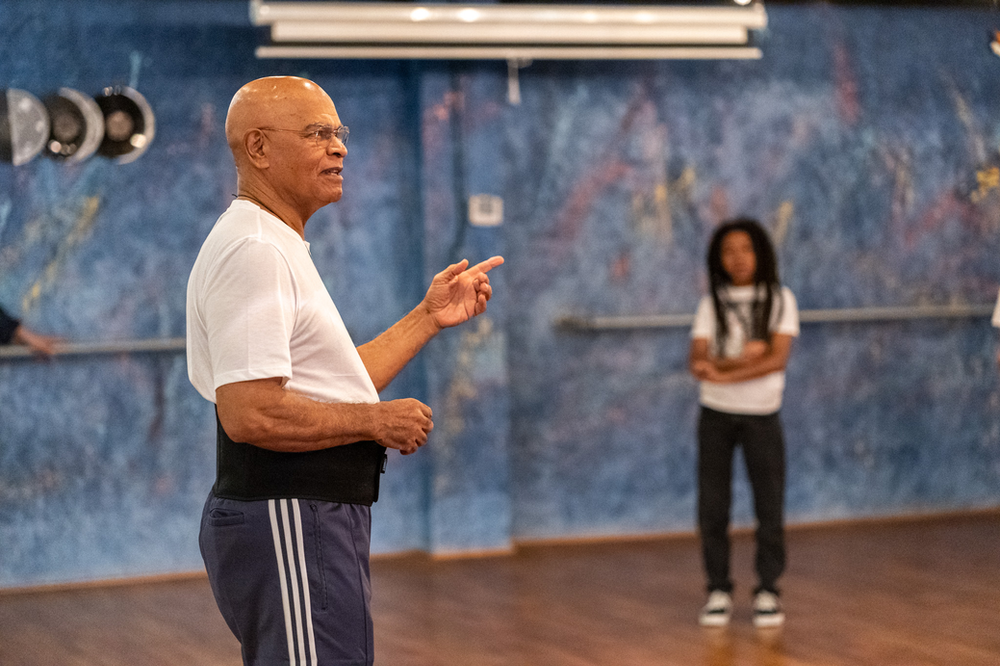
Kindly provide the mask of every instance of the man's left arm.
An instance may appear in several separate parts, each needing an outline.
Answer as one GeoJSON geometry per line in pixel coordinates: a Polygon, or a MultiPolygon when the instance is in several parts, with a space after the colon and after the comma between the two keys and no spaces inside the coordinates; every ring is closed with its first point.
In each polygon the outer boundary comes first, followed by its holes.
{"type": "Polygon", "coordinates": [[[436,275],[421,303],[390,328],[372,341],[358,347],[358,351],[377,391],[381,392],[422,348],[443,329],[458,325],[484,312],[493,292],[487,273],[504,262],[501,256],[495,256],[471,267],[467,259],[452,265],[436,275]]]}

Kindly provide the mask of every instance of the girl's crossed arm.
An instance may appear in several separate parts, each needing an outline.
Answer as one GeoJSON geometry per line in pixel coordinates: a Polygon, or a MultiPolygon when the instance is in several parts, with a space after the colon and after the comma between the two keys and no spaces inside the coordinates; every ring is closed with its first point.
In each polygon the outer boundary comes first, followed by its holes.
{"type": "Polygon", "coordinates": [[[709,355],[709,341],[704,338],[696,338],[692,340],[689,361],[690,370],[697,379],[718,383],[730,383],[750,380],[785,369],[794,339],[791,335],[777,333],[772,335],[770,345],[755,340],[747,343],[748,348],[741,357],[733,359],[715,359],[709,355]],[[759,346],[754,344],[760,342],[759,346]]]}

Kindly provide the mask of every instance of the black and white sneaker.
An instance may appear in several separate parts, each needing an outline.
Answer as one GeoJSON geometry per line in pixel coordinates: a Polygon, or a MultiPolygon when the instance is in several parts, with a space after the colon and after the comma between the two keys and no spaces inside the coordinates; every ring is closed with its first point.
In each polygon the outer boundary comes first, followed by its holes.
{"type": "Polygon", "coordinates": [[[753,623],[755,627],[762,628],[771,628],[781,626],[784,622],[785,617],[778,596],[770,591],[762,590],[755,595],[753,602],[753,623]]]}
{"type": "Polygon", "coordinates": [[[703,608],[699,616],[699,623],[702,626],[713,627],[720,627],[728,625],[730,619],[732,604],[732,599],[729,593],[719,590],[715,590],[710,593],[707,603],[703,608]]]}

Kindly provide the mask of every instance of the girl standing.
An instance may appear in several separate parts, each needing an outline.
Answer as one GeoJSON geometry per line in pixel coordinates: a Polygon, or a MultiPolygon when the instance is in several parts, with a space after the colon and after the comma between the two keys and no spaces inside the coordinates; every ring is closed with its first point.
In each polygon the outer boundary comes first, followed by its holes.
{"type": "Polygon", "coordinates": [[[784,620],[776,581],[785,568],[784,516],[785,449],[779,414],[785,381],[784,372],[794,338],[799,332],[798,310],[792,291],[780,285],[774,248],[765,230],[753,219],[737,219],[722,224],[714,233],[707,253],[710,292],[699,304],[692,332],[689,369],[700,382],[700,415],[698,429],[698,519],[709,598],[699,617],[702,626],[725,626],[729,621],[732,604],[729,531],[733,455],[736,447],[741,445],[752,490],[756,519],[756,570],[759,580],[754,593],[753,618],[756,627],[780,626],[784,620]]]}

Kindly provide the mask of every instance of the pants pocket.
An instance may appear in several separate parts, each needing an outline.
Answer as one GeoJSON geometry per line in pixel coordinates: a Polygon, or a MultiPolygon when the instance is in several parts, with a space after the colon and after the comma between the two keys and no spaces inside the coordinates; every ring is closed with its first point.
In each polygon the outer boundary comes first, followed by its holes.
{"type": "Polygon", "coordinates": [[[220,527],[244,524],[245,520],[244,512],[221,508],[214,508],[209,511],[208,520],[209,524],[213,526],[220,527]]]}
{"type": "Polygon", "coordinates": [[[314,549],[313,554],[316,567],[317,577],[317,588],[316,592],[320,602],[320,611],[325,612],[328,607],[327,582],[326,579],[326,569],[324,565],[324,558],[322,538],[322,529],[319,508],[316,503],[310,503],[309,507],[311,511],[313,519],[314,543],[314,549]]]}

